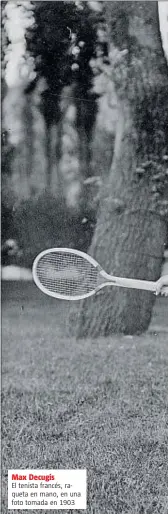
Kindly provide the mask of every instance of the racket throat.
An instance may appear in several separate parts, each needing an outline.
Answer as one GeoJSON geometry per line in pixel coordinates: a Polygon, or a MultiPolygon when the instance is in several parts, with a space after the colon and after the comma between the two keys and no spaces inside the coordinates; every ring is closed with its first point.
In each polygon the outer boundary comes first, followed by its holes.
{"type": "Polygon", "coordinates": [[[96,292],[100,291],[102,289],[107,286],[117,286],[118,284],[117,285],[115,278],[114,280],[110,280],[109,282],[109,280],[105,281],[105,279],[102,279],[100,284],[100,280],[99,279],[99,283],[96,289],[96,292]]]}
{"type": "Polygon", "coordinates": [[[98,291],[104,287],[107,286],[117,286],[117,278],[109,275],[105,272],[102,269],[98,277],[98,282],[96,290],[98,291]]]}

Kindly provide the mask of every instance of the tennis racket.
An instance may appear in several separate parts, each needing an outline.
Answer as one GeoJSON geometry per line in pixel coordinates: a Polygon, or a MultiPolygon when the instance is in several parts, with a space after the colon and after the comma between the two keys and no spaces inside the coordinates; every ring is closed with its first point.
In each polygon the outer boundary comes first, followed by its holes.
{"type": "Polygon", "coordinates": [[[157,282],[124,278],[108,275],[102,268],[91,256],[81,251],[65,248],[53,248],[41,252],[35,259],[32,272],[34,281],[38,288],[45,294],[58,299],[69,300],[80,300],[92,296],[106,286],[113,286],[150,291],[156,294],[157,288],[157,282]]]}

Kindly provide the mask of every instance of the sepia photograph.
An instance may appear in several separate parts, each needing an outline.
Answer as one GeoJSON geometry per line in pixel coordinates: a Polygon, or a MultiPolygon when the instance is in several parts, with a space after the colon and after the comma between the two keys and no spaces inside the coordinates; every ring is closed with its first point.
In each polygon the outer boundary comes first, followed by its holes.
{"type": "Polygon", "coordinates": [[[62,0],[2,0],[1,5],[1,252],[2,390],[1,398],[2,428],[2,485],[1,490],[2,514],[57,511],[93,514],[168,514],[168,1],[62,0]]]}

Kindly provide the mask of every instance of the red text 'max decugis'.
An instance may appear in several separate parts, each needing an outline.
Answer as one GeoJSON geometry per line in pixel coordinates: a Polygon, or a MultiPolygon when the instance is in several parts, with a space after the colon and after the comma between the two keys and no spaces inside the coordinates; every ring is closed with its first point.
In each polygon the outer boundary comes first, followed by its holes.
{"type": "Polygon", "coordinates": [[[39,475],[29,474],[28,476],[26,475],[12,474],[12,480],[20,480],[18,481],[25,480],[41,480],[39,481],[43,480],[47,482],[54,480],[55,480],[55,476],[50,474],[48,475],[39,475]]]}

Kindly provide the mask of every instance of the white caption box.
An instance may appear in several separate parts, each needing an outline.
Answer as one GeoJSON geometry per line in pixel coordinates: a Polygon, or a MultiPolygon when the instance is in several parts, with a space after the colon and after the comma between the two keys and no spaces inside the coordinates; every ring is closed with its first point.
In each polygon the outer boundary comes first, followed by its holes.
{"type": "Polygon", "coordinates": [[[27,469],[25,470],[8,470],[8,509],[20,509],[22,510],[27,509],[34,510],[39,509],[43,510],[51,509],[53,510],[78,509],[86,510],[86,470],[47,470],[41,469],[35,470],[27,469]]]}

